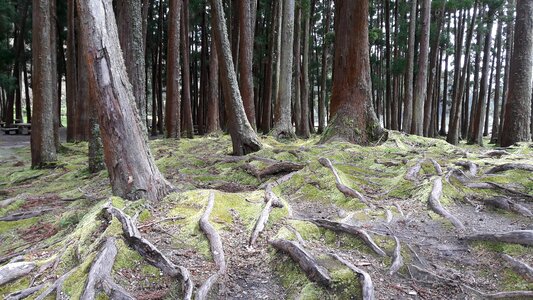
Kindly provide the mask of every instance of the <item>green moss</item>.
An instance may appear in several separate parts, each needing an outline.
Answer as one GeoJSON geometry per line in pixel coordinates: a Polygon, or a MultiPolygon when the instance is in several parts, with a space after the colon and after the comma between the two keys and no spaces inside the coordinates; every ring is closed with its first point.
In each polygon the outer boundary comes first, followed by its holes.
{"type": "Polygon", "coordinates": [[[28,277],[24,277],[22,278],[17,280],[13,282],[0,286],[0,298],[5,299],[6,296],[11,293],[22,290],[27,288],[29,284],[29,279],[28,277]]]}
{"type": "Polygon", "coordinates": [[[529,291],[533,290],[533,283],[530,282],[526,280],[521,276],[511,269],[506,267],[502,273],[503,279],[503,289],[506,291],[513,291],[520,290],[529,291]]]}
{"type": "Polygon", "coordinates": [[[63,292],[71,299],[79,299],[82,295],[87,277],[88,272],[97,253],[90,253],[81,263],[77,268],[65,281],[63,285],[63,292]]]}
{"type": "Polygon", "coordinates": [[[527,253],[533,254],[533,250],[532,249],[522,245],[506,243],[495,242],[481,241],[477,241],[473,243],[475,248],[482,248],[490,250],[495,252],[507,254],[511,256],[518,256],[527,253]]]}

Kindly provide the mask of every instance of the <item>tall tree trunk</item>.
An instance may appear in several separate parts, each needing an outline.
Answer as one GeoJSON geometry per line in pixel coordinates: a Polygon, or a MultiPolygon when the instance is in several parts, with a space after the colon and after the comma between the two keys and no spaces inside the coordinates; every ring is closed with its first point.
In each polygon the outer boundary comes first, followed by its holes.
{"type": "Polygon", "coordinates": [[[77,60],[76,25],[76,0],[67,1],[67,43],[66,90],[67,123],[67,141],[72,142],[76,141],[76,109],[78,100],[77,97],[78,93],[77,70],[77,60]]]}
{"type": "Polygon", "coordinates": [[[292,119],[296,129],[296,134],[299,135],[301,116],[301,23],[302,9],[300,5],[297,5],[295,9],[295,14],[294,29],[295,27],[294,38],[293,50],[294,56],[293,60],[292,83],[292,115],[292,119]]]}
{"type": "Polygon", "coordinates": [[[349,0],[337,0],[335,10],[335,33],[336,37],[335,46],[333,85],[330,109],[331,121],[320,142],[325,142],[338,139],[363,145],[368,145],[374,142],[386,140],[386,135],[375,114],[372,102],[372,91],[370,73],[368,30],[368,0],[355,1],[349,0]]]}
{"type": "Polygon", "coordinates": [[[323,39],[322,50],[322,54],[321,81],[321,94],[319,95],[318,108],[318,128],[317,133],[322,134],[326,126],[326,109],[327,87],[328,61],[329,43],[327,39],[329,32],[331,24],[331,0],[325,0],[326,9],[325,14],[326,21],[325,22],[323,39]]]}
{"type": "Polygon", "coordinates": [[[282,27],[282,43],[280,57],[280,65],[281,63],[280,76],[279,91],[276,99],[275,106],[274,123],[273,136],[279,139],[286,138],[294,138],[294,133],[291,118],[291,82],[293,54],[292,55],[294,36],[294,19],[295,5],[294,0],[283,0],[282,27]]]}
{"type": "Polygon", "coordinates": [[[407,65],[405,77],[405,87],[404,108],[402,128],[404,132],[410,132],[411,128],[413,109],[413,87],[414,69],[415,47],[416,16],[417,6],[417,0],[411,0],[411,7],[409,29],[408,49],[407,60],[407,65]]]}
{"type": "Polygon", "coordinates": [[[494,77],[494,71],[496,64],[496,58],[497,57],[493,56],[491,65],[490,76],[488,87],[487,99],[486,104],[485,117],[484,121],[483,136],[488,136],[489,119],[491,98],[492,90],[492,84],[494,77]]]}
{"type": "Polygon", "coordinates": [[[472,121],[468,143],[473,144],[483,145],[483,127],[484,123],[486,102],[488,90],[489,78],[490,52],[492,37],[491,36],[492,32],[493,16],[494,12],[490,9],[487,16],[487,27],[484,45],[484,52],[482,74],[479,96],[476,103],[474,118],[472,121]]]}
{"type": "Polygon", "coordinates": [[[420,51],[417,64],[419,69],[417,74],[414,93],[413,116],[410,133],[418,135],[423,135],[424,101],[427,93],[427,84],[429,41],[431,2],[430,0],[422,0],[421,11],[421,24],[420,51]]]}
{"type": "Polygon", "coordinates": [[[388,129],[391,129],[392,121],[392,99],[391,68],[391,52],[390,29],[390,0],[384,1],[385,19],[385,62],[386,66],[385,79],[385,97],[386,123],[385,127],[388,129]]]}
{"type": "Polygon", "coordinates": [[[56,66],[53,62],[52,57],[56,50],[55,39],[52,35],[55,24],[52,17],[53,0],[33,0],[33,4],[32,8],[33,14],[32,46],[33,50],[33,72],[32,76],[33,98],[33,116],[31,146],[32,167],[36,168],[45,167],[50,164],[54,164],[57,160],[57,150],[55,140],[55,115],[56,101],[55,86],[56,66]]]}
{"type": "Polygon", "coordinates": [[[117,0],[117,22],[119,38],[128,76],[132,85],[136,105],[142,121],[146,119],[146,113],[145,109],[146,105],[145,67],[144,52],[143,25],[142,0],[117,0]]]}
{"type": "Polygon", "coordinates": [[[511,60],[510,69],[509,87],[504,119],[501,141],[501,146],[506,147],[514,144],[518,142],[526,142],[531,141],[530,123],[531,121],[531,100],[533,60],[533,2],[525,0],[517,0],[517,13],[515,29],[514,44],[511,60]]]}
{"type": "Polygon", "coordinates": [[[498,23],[498,29],[496,35],[496,57],[497,61],[496,65],[495,86],[494,104],[492,128],[490,144],[494,144],[498,142],[498,137],[500,117],[500,102],[501,92],[500,83],[502,63],[502,40],[503,22],[503,18],[500,17],[498,23]]]}
{"type": "Polygon", "coordinates": [[[182,121],[184,126],[183,131],[188,138],[193,138],[194,134],[192,110],[191,95],[191,86],[190,63],[189,33],[189,0],[183,0],[183,6],[181,20],[181,42],[183,63],[182,67],[183,81],[182,115],[184,119],[182,121]]]}
{"type": "Polygon", "coordinates": [[[251,5],[249,0],[239,0],[239,31],[240,35],[239,42],[239,85],[245,110],[248,120],[254,129],[256,126],[254,97],[252,68],[253,66],[253,29],[256,23],[251,21],[256,19],[251,16],[256,14],[256,12],[251,10],[251,5]]]}
{"type": "Polygon", "coordinates": [[[301,110],[299,135],[303,138],[309,138],[310,134],[310,128],[309,115],[310,103],[311,101],[311,110],[312,108],[312,102],[309,98],[310,83],[309,80],[309,54],[310,32],[310,12],[308,7],[305,11],[304,20],[303,43],[302,69],[301,92],[301,110]]]}
{"type": "Polygon", "coordinates": [[[88,0],[78,2],[78,12],[83,25],[81,30],[83,40],[87,43],[87,57],[88,69],[87,78],[92,91],[95,96],[93,106],[97,108],[99,122],[101,130],[105,161],[114,194],[127,199],[136,199],[145,198],[149,200],[159,200],[169,193],[172,187],[158,170],[152,157],[143,130],[140,117],[134,104],[135,98],[130,85],[125,78],[128,78],[118,39],[118,32],[113,11],[111,0],[88,0]]]}
{"type": "Polygon", "coordinates": [[[277,1],[272,6],[272,25],[273,29],[269,31],[270,36],[269,41],[268,51],[266,61],[265,82],[263,99],[262,116],[261,126],[263,133],[268,134],[271,128],[272,112],[272,105],[273,83],[273,70],[274,58],[276,55],[277,34],[276,33],[279,27],[275,26],[279,23],[280,14],[278,9],[281,4],[277,1]]]}
{"type": "Polygon", "coordinates": [[[168,30],[167,62],[167,93],[165,111],[166,138],[180,138],[180,108],[181,104],[180,85],[180,65],[179,61],[180,53],[180,21],[182,5],[182,0],[170,0],[169,5],[168,30]]]}
{"type": "Polygon", "coordinates": [[[506,31],[505,62],[503,90],[501,101],[500,126],[498,132],[498,144],[500,143],[503,130],[506,102],[508,93],[509,82],[510,74],[510,65],[512,52],[513,48],[514,34],[514,22],[515,4],[515,0],[509,0],[508,4],[507,13],[506,31]]]}
{"type": "Polygon", "coordinates": [[[243,155],[260,150],[262,146],[256,134],[247,119],[239,90],[231,52],[230,45],[225,22],[222,0],[211,0],[213,37],[214,35],[220,65],[220,69],[222,88],[224,95],[225,105],[229,118],[229,128],[232,141],[234,155],[243,155]]]}
{"type": "Polygon", "coordinates": [[[212,32],[211,43],[211,51],[209,59],[209,94],[207,112],[207,124],[206,133],[212,133],[220,130],[219,105],[219,92],[220,88],[219,79],[219,68],[218,53],[214,37],[212,32]]]}
{"type": "Polygon", "coordinates": [[[24,77],[25,97],[26,113],[27,123],[31,123],[32,121],[31,108],[31,103],[29,86],[28,73],[26,61],[23,66],[24,77]]]}

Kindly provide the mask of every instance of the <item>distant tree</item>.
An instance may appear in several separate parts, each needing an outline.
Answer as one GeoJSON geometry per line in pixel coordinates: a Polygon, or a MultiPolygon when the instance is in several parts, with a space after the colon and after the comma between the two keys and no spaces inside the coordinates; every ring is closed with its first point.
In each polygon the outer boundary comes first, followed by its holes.
{"type": "Polygon", "coordinates": [[[166,136],[168,138],[180,138],[180,113],[181,105],[180,82],[180,50],[180,21],[182,5],[182,0],[169,0],[169,7],[168,30],[168,37],[167,56],[168,60],[167,67],[167,96],[165,116],[166,136]]]}
{"type": "Polygon", "coordinates": [[[377,118],[373,107],[369,57],[368,22],[369,0],[354,1],[350,0],[336,0],[335,15],[335,45],[333,85],[330,108],[331,121],[322,138],[321,142],[339,139],[363,145],[369,145],[374,142],[386,139],[386,135],[377,118]]]}
{"type": "Polygon", "coordinates": [[[104,152],[104,156],[111,183],[113,193],[118,196],[133,200],[143,198],[150,200],[159,200],[169,193],[172,187],[159,171],[151,155],[143,129],[142,122],[135,106],[135,100],[133,92],[127,78],[126,67],[122,58],[117,27],[111,1],[107,0],[89,0],[78,2],[78,13],[80,17],[82,38],[87,45],[86,56],[88,68],[86,76],[90,87],[95,96],[93,105],[97,110],[104,152]]]}
{"type": "Polygon", "coordinates": [[[222,90],[224,94],[225,105],[228,116],[228,121],[229,129],[232,141],[234,155],[243,155],[260,150],[262,146],[255,132],[247,119],[239,89],[233,62],[225,21],[222,0],[210,0],[212,12],[212,20],[213,36],[215,40],[218,56],[220,71],[220,77],[222,85],[222,90]]]}
{"type": "Polygon", "coordinates": [[[531,135],[530,128],[532,103],[531,100],[532,82],[533,76],[532,72],[533,68],[533,1],[527,0],[517,0],[516,5],[516,11],[517,11],[513,49],[510,66],[510,73],[508,94],[506,103],[505,114],[503,121],[503,127],[500,144],[505,147],[510,146],[518,142],[526,142],[531,140],[531,135]]]}
{"type": "Polygon", "coordinates": [[[255,127],[255,112],[254,95],[252,69],[253,57],[253,26],[252,21],[256,12],[252,10],[252,4],[250,0],[239,0],[239,29],[240,34],[239,41],[239,85],[247,118],[254,129],[255,127]]]}
{"type": "Polygon", "coordinates": [[[416,17],[417,5],[417,0],[411,0],[410,20],[409,25],[408,51],[407,54],[407,64],[405,82],[405,90],[404,105],[403,120],[402,129],[406,132],[410,132],[411,125],[412,121],[413,107],[413,86],[414,70],[415,48],[416,17]]]}
{"type": "Polygon", "coordinates": [[[32,37],[33,59],[33,71],[32,76],[33,80],[33,116],[31,144],[32,167],[36,168],[45,167],[50,164],[54,164],[57,160],[57,151],[55,138],[56,124],[56,87],[55,83],[56,71],[56,66],[53,62],[52,58],[56,50],[55,36],[51,27],[56,27],[52,17],[55,0],[33,0],[33,33],[32,37]]]}

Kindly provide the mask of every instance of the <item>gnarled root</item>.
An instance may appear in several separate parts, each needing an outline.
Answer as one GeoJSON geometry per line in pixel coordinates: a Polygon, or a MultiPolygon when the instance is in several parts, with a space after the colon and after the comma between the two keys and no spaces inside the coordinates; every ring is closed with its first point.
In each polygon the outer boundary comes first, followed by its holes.
{"type": "Polygon", "coordinates": [[[508,262],[514,270],[527,280],[531,282],[533,282],[533,268],[527,264],[506,254],[502,254],[502,258],[508,262]]]}
{"type": "Polygon", "coordinates": [[[494,198],[484,199],[483,201],[484,203],[493,207],[517,213],[527,217],[533,217],[533,213],[530,210],[523,206],[515,202],[508,198],[504,197],[492,197],[494,198]]]}
{"type": "Polygon", "coordinates": [[[318,264],[313,256],[304,249],[299,243],[282,239],[278,239],[276,240],[271,240],[270,243],[273,247],[287,254],[296,262],[297,262],[309,279],[322,285],[327,287],[331,287],[331,279],[326,269],[319,265],[318,264]]]}
{"type": "Polygon", "coordinates": [[[458,161],[460,162],[456,162],[455,165],[460,166],[468,170],[468,175],[474,177],[477,175],[477,171],[478,169],[477,165],[469,161],[458,161]]]}
{"type": "Polygon", "coordinates": [[[434,180],[433,188],[429,196],[429,204],[433,211],[438,214],[447,219],[456,227],[460,229],[464,229],[464,225],[454,216],[450,213],[441,205],[440,200],[442,193],[442,179],[439,177],[434,180]]]}
{"type": "Polygon", "coordinates": [[[533,199],[533,195],[523,193],[496,183],[490,182],[479,182],[477,183],[465,183],[465,184],[468,188],[483,189],[494,189],[499,190],[508,194],[523,197],[529,199],[533,199]]]}
{"type": "Polygon", "coordinates": [[[329,254],[358,275],[359,279],[362,289],[361,288],[362,295],[361,295],[363,300],[374,300],[374,290],[372,280],[369,274],[363,270],[357,267],[348,261],[335,254],[329,254]]]}
{"type": "Polygon", "coordinates": [[[391,275],[395,274],[403,265],[403,259],[401,255],[401,244],[398,238],[394,236],[395,242],[396,244],[395,249],[392,256],[392,264],[389,273],[391,275]]]}
{"type": "Polygon", "coordinates": [[[226,273],[226,264],[224,256],[224,252],[222,242],[220,236],[215,229],[209,222],[209,216],[213,208],[215,196],[213,192],[210,192],[206,209],[199,222],[200,227],[207,237],[209,241],[212,255],[215,263],[219,270],[208,279],[198,290],[196,299],[200,300],[207,299],[208,294],[210,290],[219,277],[226,273]]]}
{"type": "Polygon", "coordinates": [[[115,260],[117,254],[117,250],[114,238],[110,237],[106,239],[106,240],[100,252],[97,256],[92,265],[88,275],[88,279],[82,296],[81,297],[82,300],[89,300],[94,299],[99,289],[103,290],[110,299],[129,300],[135,299],[123,288],[115,283],[111,277],[111,273],[115,260]]]}
{"type": "Polygon", "coordinates": [[[509,164],[504,164],[497,166],[494,167],[487,171],[486,174],[494,174],[507,171],[510,170],[522,170],[529,171],[533,172],[533,165],[527,164],[511,163],[507,163],[509,164]]]}
{"type": "Polygon", "coordinates": [[[249,247],[253,247],[259,235],[264,229],[269,217],[270,212],[271,212],[275,202],[280,202],[276,195],[272,191],[272,184],[267,185],[265,198],[267,201],[255,225],[250,238],[249,243],[249,247]]]}
{"type": "Polygon", "coordinates": [[[0,286],[20,278],[27,275],[36,267],[35,263],[31,262],[16,262],[14,263],[10,263],[0,268],[0,286]]]}
{"type": "Polygon", "coordinates": [[[484,234],[479,234],[465,237],[466,240],[481,241],[485,241],[502,242],[518,244],[533,246],[533,230],[516,230],[511,232],[491,234],[490,233],[484,234]]]}
{"type": "Polygon", "coordinates": [[[56,291],[56,299],[61,299],[60,297],[62,289],[62,286],[65,280],[67,279],[76,271],[77,267],[76,267],[71,270],[60,277],[50,286],[42,293],[35,299],[38,300],[42,300],[44,299],[54,291],[56,291]]]}
{"type": "Polygon", "coordinates": [[[193,283],[189,272],[185,267],[175,265],[161,252],[150,242],[142,237],[138,229],[134,224],[130,217],[120,210],[111,206],[109,206],[103,209],[109,220],[110,216],[114,216],[119,220],[122,225],[124,237],[131,247],[137,251],[147,262],[161,270],[166,275],[177,278],[182,281],[182,285],[184,294],[183,299],[192,299],[193,283]]]}
{"type": "Polygon", "coordinates": [[[329,168],[332,172],[335,178],[336,182],[336,186],[338,190],[346,196],[350,198],[357,198],[362,202],[365,204],[370,205],[370,204],[367,200],[362,194],[355,190],[343,184],[342,180],[341,179],[336,170],[331,162],[328,158],[320,158],[319,161],[323,166],[329,168]]]}
{"type": "Polygon", "coordinates": [[[513,298],[522,299],[529,299],[533,298],[533,291],[517,291],[501,292],[489,294],[490,293],[484,293],[477,290],[469,286],[463,284],[463,288],[475,294],[483,299],[515,299],[513,298]]]}
{"type": "Polygon", "coordinates": [[[3,299],[5,300],[17,300],[24,299],[44,288],[45,284],[42,284],[35,286],[19,291],[9,294],[3,299]]]}
{"type": "Polygon", "coordinates": [[[433,165],[437,174],[437,175],[441,176],[443,175],[443,171],[442,168],[438,162],[434,159],[431,158],[429,159],[430,161],[433,165]]]}
{"type": "Polygon", "coordinates": [[[367,246],[371,248],[374,252],[380,256],[386,256],[386,253],[377,245],[366,231],[361,228],[343,223],[340,223],[322,219],[310,219],[305,221],[307,221],[312,223],[318,226],[337,232],[342,232],[354,235],[358,237],[363,240],[367,246]]]}
{"type": "Polygon", "coordinates": [[[423,160],[419,160],[415,165],[410,168],[404,177],[407,180],[412,181],[416,181],[417,179],[417,177],[421,169],[421,167],[423,160]]]}

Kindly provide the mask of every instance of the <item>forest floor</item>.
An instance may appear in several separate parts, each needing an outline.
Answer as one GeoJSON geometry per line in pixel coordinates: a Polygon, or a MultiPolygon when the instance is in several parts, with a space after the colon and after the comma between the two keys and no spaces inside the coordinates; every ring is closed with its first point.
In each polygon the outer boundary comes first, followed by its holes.
{"type": "MultiPolygon", "coordinates": [[[[178,299],[184,294],[180,281],[141,251],[123,229],[119,220],[104,213],[113,207],[131,217],[144,241],[149,241],[169,263],[187,268],[196,291],[221,266],[212,259],[221,255],[213,251],[199,224],[212,193],[215,204],[208,219],[220,236],[227,269],[221,273],[208,299],[360,299],[363,292],[367,293],[371,278],[375,299],[484,299],[492,297],[513,297],[532,298],[533,274],[518,269],[516,261],[533,267],[533,148],[530,143],[504,149],[462,145],[456,148],[439,139],[429,139],[390,132],[388,141],[376,147],[365,147],[344,143],[317,145],[318,138],[281,143],[267,137],[261,138],[265,149],[244,157],[230,157],[231,143],[227,135],[178,140],[153,139],[150,144],[159,169],[176,186],[176,191],[157,203],[142,201],[131,202],[112,196],[106,171],[89,174],[86,163],[87,143],[63,144],[59,157],[60,164],[56,169],[34,170],[30,169],[30,150],[27,141],[10,142],[2,137],[0,150],[0,299],[22,299],[17,292],[24,291],[33,299],[79,299],[93,281],[92,270],[111,240],[118,252],[109,266],[112,280],[136,299],[178,299]],[[269,213],[265,228],[254,242],[250,241],[262,212],[269,213]],[[510,169],[492,169],[503,165],[510,169]]],[[[108,299],[101,290],[96,290],[97,299],[108,299]]]]}

